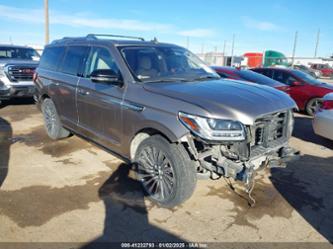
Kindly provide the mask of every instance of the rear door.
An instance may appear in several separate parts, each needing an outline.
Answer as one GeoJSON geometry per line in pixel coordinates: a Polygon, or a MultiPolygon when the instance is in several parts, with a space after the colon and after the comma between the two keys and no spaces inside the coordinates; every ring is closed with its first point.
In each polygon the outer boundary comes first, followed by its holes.
{"type": "Polygon", "coordinates": [[[78,116],[76,102],[76,90],[80,75],[82,75],[83,66],[88,57],[89,47],[87,46],[68,46],[66,52],[66,53],[60,66],[59,71],[61,74],[54,83],[56,91],[58,112],[63,123],[67,126],[71,128],[76,128],[78,120],[78,116]]]}
{"type": "Polygon", "coordinates": [[[122,123],[121,108],[122,99],[126,88],[125,86],[121,87],[108,83],[98,83],[91,81],[90,74],[94,71],[100,69],[111,69],[120,75],[120,71],[109,49],[105,47],[92,47],[86,66],[84,75],[79,82],[77,96],[77,103],[79,119],[79,126],[84,134],[91,137],[91,136],[98,142],[117,151],[116,147],[120,144],[122,123]]]}

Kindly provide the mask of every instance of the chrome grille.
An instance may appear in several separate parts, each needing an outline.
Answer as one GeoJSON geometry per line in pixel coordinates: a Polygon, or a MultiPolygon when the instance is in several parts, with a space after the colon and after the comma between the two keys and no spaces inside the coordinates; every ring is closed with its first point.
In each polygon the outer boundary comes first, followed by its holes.
{"type": "Polygon", "coordinates": [[[34,66],[9,66],[7,70],[7,74],[10,81],[14,82],[21,81],[32,81],[34,72],[35,72],[36,67],[34,66]]]}
{"type": "Polygon", "coordinates": [[[287,137],[288,121],[288,112],[279,112],[272,114],[268,115],[256,120],[255,124],[252,131],[253,137],[251,144],[253,146],[257,146],[270,147],[275,141],[283,139],[287,137]]]}

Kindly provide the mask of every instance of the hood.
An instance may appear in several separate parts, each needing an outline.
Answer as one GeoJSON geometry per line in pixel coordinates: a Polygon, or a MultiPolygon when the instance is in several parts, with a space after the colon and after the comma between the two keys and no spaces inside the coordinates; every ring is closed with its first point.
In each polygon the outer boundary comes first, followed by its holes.
{"type": "Polygon", "coordinates": [[[37,67],[39,63],[39,61],[27,60],[11,59],[0,59],[0,66],[3,67],[7,65],[24,65],[35,66],[37,67]]]}
{"type": "MultiPolygon", "coordinates": [[[[296,104],[288,95],[283,92],[270,87],[239,81],[227,80],[210,80],[208,81],[185,82],[165,83],[145,83],[144,88],[149,91],[166,96],[184,101],[198,106],[207,111],[210,117],[215,118],[237,120],[245,124],[252,125],[255,120],[263,115],[289,109],[297,108],[296,104]]],[[[176,110],[178,111],[191,112],[188,110],[176,110]]]]}

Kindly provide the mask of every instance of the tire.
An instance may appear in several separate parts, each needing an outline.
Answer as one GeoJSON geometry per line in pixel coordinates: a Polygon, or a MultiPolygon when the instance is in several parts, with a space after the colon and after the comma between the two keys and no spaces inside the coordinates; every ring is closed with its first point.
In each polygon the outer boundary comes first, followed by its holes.
{"type": "Polygon", "coordinates": [[[47,98],[42,102],[42,104],[41,108],[44,118],[44,125],[47,133],[50,138],[54,140],[58,140],[69,136],[70,132],[64,128],[63,127],[62,125],[58,114],[54,103],[51,99],[47,98]]]}
{"type": "Polygon", "coordinates": [[[305,110],[308,115],[313,116],[317,108],[319,107],[321,103],[321,99],[319,98],[314,98],[310,100],[309,100],[306,106],[305,110]]]}
{"type": "Polygon", "coordinates": [[[166,139],[159,135],[155,135],[146,139],[139,145],[135,155],[134,161],[135,165],[137,178],[142,184],[144,190],[147,194],[149,199],[163,207],[173,207],[180,204],[189,198],[190,198],[195,188],[197,180],[195,167],[184,147],[182,145],[169,143],[166,139]]]}

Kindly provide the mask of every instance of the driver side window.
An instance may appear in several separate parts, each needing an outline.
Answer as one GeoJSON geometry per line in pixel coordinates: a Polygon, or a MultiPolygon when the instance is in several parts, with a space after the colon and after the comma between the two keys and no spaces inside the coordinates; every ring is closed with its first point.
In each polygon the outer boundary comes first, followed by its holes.
{"type": "Polygon", "coordinates": [[[288,85],[293,85],[291,84],[297,80],[293,77],[293,76],[288,73],[283,71],[278,71],[278,70],[274,72],[274,78],[275,80],[288,85]]]}
{"type": "Polygon", "coordinates": [[[109,52],[106,48],[98,47],[93,47],[91,52],[90,55],[86,69],[86,76],[89,77],[93,71],[103,69],[109,69],[113,70],[116,74],[120,74],[119,68],[116,64],[115,60],[114,60],[109,52]]]}

